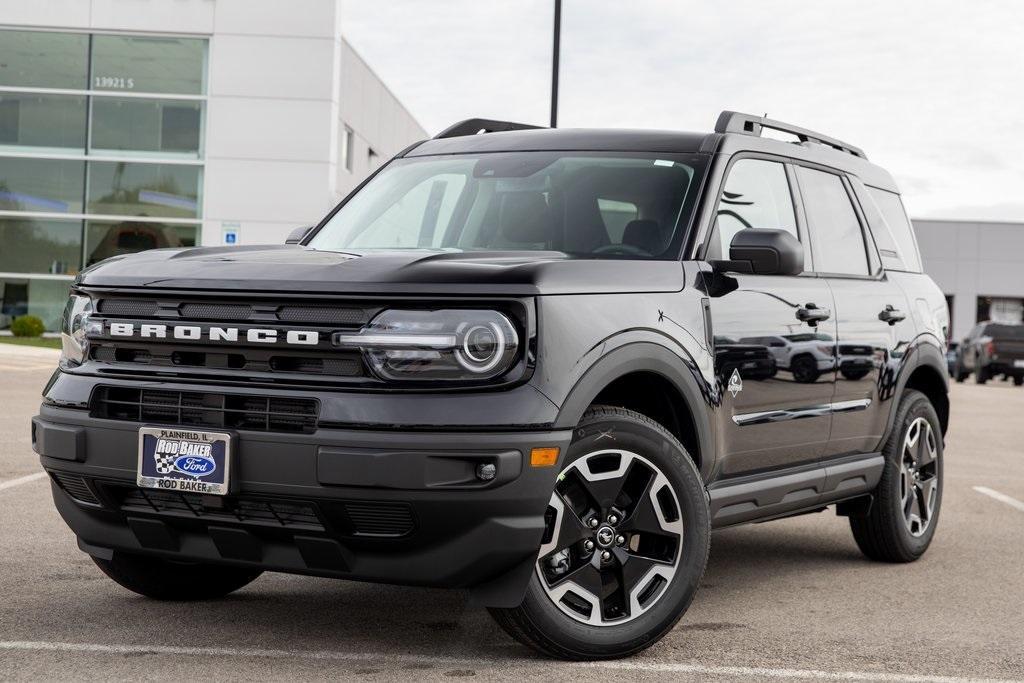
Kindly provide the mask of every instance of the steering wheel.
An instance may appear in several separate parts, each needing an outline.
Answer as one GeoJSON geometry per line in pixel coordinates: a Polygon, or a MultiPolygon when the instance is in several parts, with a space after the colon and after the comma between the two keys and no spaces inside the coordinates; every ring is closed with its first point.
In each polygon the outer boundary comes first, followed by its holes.
{"type": "Polygon", "coordinates": [[[646,250],[630,244],[620,243],[622,244],[612,244],[604,245],[593,250],[592,254],[611,254],[635,256],[650,258],[652,254],[646,250]]]}

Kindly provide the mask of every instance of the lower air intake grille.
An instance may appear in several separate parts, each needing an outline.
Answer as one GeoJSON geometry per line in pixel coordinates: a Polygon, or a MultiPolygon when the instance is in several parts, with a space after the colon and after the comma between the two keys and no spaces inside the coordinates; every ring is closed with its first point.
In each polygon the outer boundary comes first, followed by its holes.
{"type": "Polygon", "coordinates": [[[59,486],[70,496],[77,501],[83,503],[91,505],[99,505],[100,503],[86,482],[81,476],[55,472],[51,472],[52,477],[56,480],[59,486]]]}
{"type": "Polygon", "coordinates": [[[319,406],[315,399],[254,396],[142,389],[125,387],[98,387],[94,393],[91,404],[92,417],[144,423],[279,432],[297,432],[310,433],[316,430],[319,406]]]}
{"type": "Polygon", "coordinates": [[[167,491],[132,488],[124,488],[121,500],[121,509],[126,512],[145,512],[190,518],[195,518],[213,522],[230,521],[266,526],[313,531],[323,531],[324,527],[315,509],[307,504],[273,500],[247,499],[217,501],[222,505],[218,507],[207,507],[200,495],[167,491]]]}
{"type": "Polygon", "coordinates": [[[413,515],[409,505],[405,503],[379,502],[362,502],[348,501],[344,505],[350,520],[354,534],[358,536],[397,537],[406,535],[413,531],[414,525],[413,515]]]}

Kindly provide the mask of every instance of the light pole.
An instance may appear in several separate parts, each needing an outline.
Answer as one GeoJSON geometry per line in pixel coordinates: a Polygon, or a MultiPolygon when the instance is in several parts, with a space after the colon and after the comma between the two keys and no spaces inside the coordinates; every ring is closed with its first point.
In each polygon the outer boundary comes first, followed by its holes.
{"type": "Polygon", "coordinates": [[[558,95],[559,79],[560,33],[561,23],[561,0],[554,0],[554,22],[552,63],[551,94],[550,128],[557,128],[558,95]]]}

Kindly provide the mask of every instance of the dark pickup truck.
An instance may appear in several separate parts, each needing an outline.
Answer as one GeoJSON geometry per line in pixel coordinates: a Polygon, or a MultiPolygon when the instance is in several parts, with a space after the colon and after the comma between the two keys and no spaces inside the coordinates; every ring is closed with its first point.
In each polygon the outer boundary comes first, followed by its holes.
{"type": "Polygon", "coordinates": [[[953,371],[953,375],[957,382],[962,382],[973,373],[977,384],[985,384],[988,380],[1001,376],[1005,379],[1012,379],[1016,386],[1024,385],[1024,325],[994,322],[984,322],[978,324],[959,345],[953,371]]]}

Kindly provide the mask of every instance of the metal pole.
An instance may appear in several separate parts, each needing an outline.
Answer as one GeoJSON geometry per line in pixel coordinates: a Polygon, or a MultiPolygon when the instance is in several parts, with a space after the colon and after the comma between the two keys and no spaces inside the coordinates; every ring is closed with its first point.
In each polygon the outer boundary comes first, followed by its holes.
{"type": "Polygon", "coordinates": [[[561,19],[561,0],[555,0],[554,5],[554,22],[553,45],[552,63],[551,96],[550,128],[557,128],[559,76],[560,39],[561,19]]]}

